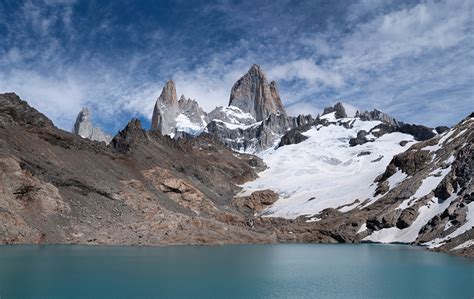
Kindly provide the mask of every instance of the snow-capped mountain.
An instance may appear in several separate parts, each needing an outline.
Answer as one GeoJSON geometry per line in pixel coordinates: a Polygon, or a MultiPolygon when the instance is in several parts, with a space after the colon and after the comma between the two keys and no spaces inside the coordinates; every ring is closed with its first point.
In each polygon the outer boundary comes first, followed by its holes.
{"type": "Polygon", "coordinates": [[[337,119],[334,111],[319,118],[313,126],[307,126],[298,133],[304,137],[295,144],[287,144],[261,152],[259,155],[267,165],[267,169],[260,173],[258,179],[246,183],[238,197],[244,197],[265,190],[273,190],[279,195],[277,200],[257,215],[265,217],[281,217],[291,219],[301,219],[332,231],[338,231],[346,241],[366,241],[388,243],[396,242],[422,244],[434,249],[453,250],[463,250],[473,245],[474,233],[474,189],[472,182],[474,171],[474,114],[470,116],[454,127],[425,141],[417,142],[415,136],[397,131],[381,131],[387,124],[380,121],[344,117],[337,119]],[[350,144],[362,130],[369,133],[364,135],[367,141],[360,144],[350,144]]]}
{"type": "Polygon", "coordinates": [[[155,105],[152,121],[152,130],[156,130],[163,134],[179,138],[185,133],[192,136],[196,136],[204,132],[216,137],[225,145],[236,151],[254,153],[274,145],[285,132],[294,127],[311,122],[314,119],[310,116],[288,117],[280,98],[276,83],[273,81],[269,83],[265,74],[261,67],[257,65],[253,65],[246,74],[235,83],[230,94],[229,105],[225,107],[217,107],[208,113],[202,110],[195,100],[186,100],[183,95],[179,101],[177,100],[175,84],[172,80],[168,81],[164,87],[162,92],[155,105]]]}
{"type": "MultiPolygon", "coordinates": [[[[233,85],[228,107],[218,107],[206,114],[197,102],[183,97],[178,100],[173,80],[167,82],[154,108],[151,132],[171,136],[178,145],[182,136],[184,141],[203,138],[209,138],[234,151],[235,158],[245,157],[244,153],[250,153],[259,157],[265,165],[253,161],[255,169],[262,170],[257,177],[242,184],[240,192],[227,202],[251,219],[259,219],[261,225],[270,230],[277,229],[277,238],[283,240],[325,242],[395,242],[423,244],[434,249],[466,251],[474,244],[474,216],[472,179],[474,170],[473,153],[473,133],[474,119],[472,114],[453,128],[442,127],[432,128],[421,125],[405,123],[379,110],[362,111],[342,102],[325,108],[322,114],[315,117],[310,115],[288,116],[280,98],[275,82],[268,83],[267,77],[260,66],[253,65],[246,74],[233,85]]],[[[126,137],[127,146],[133,142],[132,138],[126,137]]]]}

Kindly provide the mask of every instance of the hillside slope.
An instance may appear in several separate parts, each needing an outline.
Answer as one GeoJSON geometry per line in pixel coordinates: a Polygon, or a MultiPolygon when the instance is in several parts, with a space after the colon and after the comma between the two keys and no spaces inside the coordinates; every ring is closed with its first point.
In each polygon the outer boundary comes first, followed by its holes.
{"type": "Polygon", "coordinates": [[[254,157],[242,155],[237,157],[234,153],[204,136],[197,139],[176,141],[155,132],[145,132],[137,120],[132,121],[113,140],[108,148],[104,143],[91,141],[58,129],[43,115],[30,107],[14,94],[2,94],[0,98],[0,228],[0,243],[76,243],[99,244],[145,244],[150,245],[173,244],[246,243],[273,242],[268,236],[251,231],[242,216],[234,211],[228,203],[238,189],[237,184],[256,177],[255,168],[262,163],[254,157]]]}

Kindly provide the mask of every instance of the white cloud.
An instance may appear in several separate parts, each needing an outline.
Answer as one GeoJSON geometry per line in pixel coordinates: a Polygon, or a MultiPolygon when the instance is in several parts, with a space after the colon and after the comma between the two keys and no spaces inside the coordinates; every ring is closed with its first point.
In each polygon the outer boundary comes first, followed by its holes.
{"type": "Polygon", "coordinates": [[[290,62],[274,66],[270,68],[269,73],[271,77],[277,80],[286,80],[299,79],[307,81],[310,84],[322,84],[331,87],[341,87],[344,83],[342,76],[329,70],[324,69],[320,66],[316,64],[314,60],[310,59],[299,59],[290,62]]]}
{"type": "MultiPolygon", "coordinates": [[[[101,54],[87,51],[73,63],[69,62],[68,49],[54,34],[52,28],[58,23],[73,40],[77,33],[73,19],[73,2],[48,0],[46,7],[30,1],[25,2],[23,10],[19,10],[17,22],[8,24],[0,18],[0,23],[8,28],[8,48],[0,49],[0,91],[15,91],[51,118],[60,127],[68,130],[82,105],[93,105],[105,122],[114,123],[119,112],[151,118],[153,104],[167,79],[174,78],[179,95],[195,98],[207,112],[219,105],[227,105],[232,84],[254,63],[261,64],[268,73],[269,80],[278,80],[283,101],[291,114],[308,113],[317,114],[321,107],[327,106],[340,97],[362,109],[379,108],[407,121],[423,121],[432,124],[455,120],[459,109],[472,110],[474,67],[468,61],[474,61],[473,24],[473,2],[468,0],[432,1],[396,6],[394,1],[361,0],[349,8],[349,27],[329,25],[322,31],[310,29],[289,37],[268,20],[276,22],[270,11],[257,20],[252,17],[235,15],[246,11],[224,5],[223,20],[230,14],[230,26],[238,31],[249,26],[267,24],[273,30],[250,31],[230,47],[210,47],[212,55],[189,61],[202,53],[190,53],[178,42],[172,44],[167,32],[158,27],[148,34],[143,47],[117,61],[115,66],[101,61],[101,54]],[[41,38],[32,40],[25,36],[26,29],[35,25],[41,38]],[[168,46],[176,51],[162,52],[168,46]]],[[[115,24],[105,17],[92,34],[109,34],[115,24]]],[[[291,27],[308,25],[294,20],[289,15],[277,20],[291,27]]]]}
{"type": "Polygon", "coordinates": [[[316,54],[326,56],[330,55],[332,52],[332,47],[328,40],[328,37],[322,34],[318,33],[310,37],[304,37],[299,39],[298,41],[303,45],[308,46],[314,49],[316,53],[316,54]]]}
{"type": "Polygon", "coordinates": [[[335,67],[359,70],[360,69],[367,70],[390,64],[393,60],[409,56],[413,57],[423,55],[432,50],[443,50],[453,46],[469,37],[469,27],[473,27],[469,9],[469,1],[454,1],[421,3],[409,9],[403,9],[378,16],[366,23],[359,24],[351,35],[344,37],[341,43],[341,59],[335,62],[335,67]]]}
{"type": "Polygon", "coordinates": [[[184,94],[188,98],[196,99],[204,110],[208,112],[218,106],[227,106],[229,101],[231,88],[236,81],[247,72],[251,65],[251,58],[228,60],[228,52],[221,55],[216,55],[210,63],[201,65],[193,70],[179,70],[173,77],[176,84],[178,95],[184,94]]]}
{"type": "Polygon", "coordinates": [[[348,12],[347,19],[352,22],[357,21],[364,17],[366,17],[370,14],[375,14],[373,13],[379,12],[385,7],[387,7],[391,5],[393,1],[391,0],[359,0],[361,1],[356,1],[348,7],[348,12]]]}

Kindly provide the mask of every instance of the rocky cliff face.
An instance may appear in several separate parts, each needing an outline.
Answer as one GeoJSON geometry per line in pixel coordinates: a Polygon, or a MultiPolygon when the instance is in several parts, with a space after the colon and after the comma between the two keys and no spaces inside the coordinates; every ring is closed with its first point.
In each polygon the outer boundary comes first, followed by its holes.
{"type": "Polygon", "coordinates": [[[380,111],[380,110],[375,109],[372,111],[362,111],[364,112],[357,111],[355,116],[360,118],[360,119],[369,121],[372,120],[377,120],[390,125],[394,126],[398,126],[398,122],[392,117],[391,116],[380,111]]]}
{"type": "Polygon", "coordinates": [[[281,114],[286,116],[286,111],[281,101],[275,81],[268,83],[266,76],[261,67],[257,65],[253,65],[247,73],[236,82],[232,88],[229,102],[229,106],[235,106],[239,108],[244,112],[250,113],[254,117],[256,121],[266,120],[270,114],[281,114]]]}
{"type": "Polygon", "coordinates": [[[450,130],[433,138],[413,145],[405,152],[395,156],[377,182],[380,193],[384,195],[381,202],[373,209],[385,207],[384,212],[368,220],[368,236],[364,239],[372,241],[413,243],[426,245],[436,250],[453,251],[464,251],[473,250],[469,244],[474,238],[474,186],[472,180],[474,176],[474,119],[471,115],[450,130]]]}
{"type": "MultiPolygon", "coordinates": [[[[379,137],[387,133],[398,132],[406,133],[415,136],[415,140],[426,140],[435,136],[438,131],[424,126],[407,124],[398,121],[389,115],[377,110],[360,112],[355,110],[352,106],[339,102],[333,106],[325,108],[321,119],[315,119],[310,115],[288,116],[280,98],[275,82],[268,83],[265,73],[259,65],[253,65],[246,74],[235,83],[231,91],[229,106],[225,107],[218,107],[209,113],[204,112],[196,100],[187,99],[183,96],[177,101],[176,87],[172,80],[168,81],[156,103],[153,114],[151,129],[175,138],[189,138],[199,135],[204,132],[213,136],[223,144],[235,151],[257,153],[266,149],[304,140],[300,133],[293,136],[286,136],[284,141],[280,142],[281,137],[294,128],[307,125],[325,124],[332,120],[355,118],[364,121],[378,121],[382,123],[370,132],[362,130],[349,141],[352,146],[359,145],[375,140],[369,136],[379,137]]],[[[446,129],[439,127],[440,132],[446,129]]]]}
{"type": "Polygon", "coordinates": [[[214,136],[229,148],[237,151],[255,153],[268,148],[277,144],[281,136],[290,128],[311,121],[310,116],[301,116],[296,118],[288,117],[280,98],[275,82],[268,83],[266,76],[262,68],[257,65],[253,65],[247,73],[235,83],[232,89],[230,97],[229,106],[225,108],[219,107],[209,113],[209,118],[210,122],[206,128],[206,132],[214,136]]]}
{"type": "Polygon", "coordinates": [[[214,137],[228,147],[236,151],[255,153],[268,148],[277,144],[281,136],[289,129],[315,121],[310,115],[294,117],[288,117],[281,101],[275,82],[269,83],[263,69],[257,65],[253,65],[246,74],[235,83],[231,92],[229,106],[225,107],[218,107],[209,113],[205,112],[195,100],[187,99],[183,96],[176,102],[176,89],[172,80],[168,81],[155,105],[152,121],[152,130],[158,131],[164,135],[169,135],[175,138],[188,138],[199,135],[204,132],[214,137]]]}
{"type": "Polygon", "coordinates": [[[207,115],[198,104],[195,100],[187,99],[182,95],[178,101],[175,84],[171,79],[164,86],[161,94],[157,100],[154,109],[152,118],[151,129],[159,132],[164,135],[169,135],[174,136],[183,132],[187,134],[195,136],[200,134],[202,132],[208,121],[207,115]]]}
{"type": "Polygon", "coordinates": [[[103,132],[100,128],[94,127],[91,120],[91,114],[88,108],[84,107],[78,115],[75,122],[72,132],[84,138],[97,141],[104,142],[107,144],[112,140],[112,136],[103,132]]]}
{"type": "Polygon", "coordinates": [[[176,119],[179,114],[179,109],[178,102],[175,85],[173,81],[169,80],[165,84],[159,97],[156,102],[152,116],[151,129],[156,130],[160,132],[164,135],[168,135],[175,132],[176,124],[176,119]]]}
{"type": "Polygon", "coordinates": [[[326,107],[323,111],[323,115],[324,115],[335,112],[334,113],[335,117],[337,119],[343,118],[347,118],[348,116],[345,110],[345,108],[341,102],[337,102],[333,107],[326,107]]]}

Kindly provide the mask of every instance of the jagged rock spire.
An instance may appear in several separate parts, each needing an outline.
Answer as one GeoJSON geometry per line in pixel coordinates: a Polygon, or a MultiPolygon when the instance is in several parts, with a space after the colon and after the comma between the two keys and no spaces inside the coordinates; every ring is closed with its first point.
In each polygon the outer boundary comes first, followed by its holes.
{"type": "Polygon", "coordinates": [[[187,99],[183,94],[178,101],[175,84],[172,79],[166,82],[166,83],[159,97],[156,102],[153,113],[152,120],[151,129],[165,135],[175,136],[176,133],[182,131],[188,134],[195,135],[201,132],[207,124],[208,119],[206,113],[195,100],[187,99]]]}
{"type": "Polygon", "coordinates": [[[239,108],[243,111],[251,114],[258,121],[264,120],[271,114],[282,114],[286,116],[286,112],[280,98],[277,86],[275,81],[268,83],[265,73],[259,65],[254,64],[245,75],[236,82],[232,88],[229,102],[229,106],[235,106],[239,108]]]}
{"type": "Polygon", "coordinates": [[[83,107],[81,111],[79,113],[76,119],[76,121],[74,125],[73,132],[79,135],[84,138],[88,138],[90,135],[92,131],[92,126],[90,112],[88,108],[87,107],[83,107]]]}
{"type": "Polygon", "coordinates": [[[173,133],[176,125],[176,121],[175,120],[179,113],[177,96],[175,84],[174,84],[173,80],[168,80],[165,85],[159,97],[156,102],[153,113],[151,127],[152,130],[158,130],[164,135],[173,133]]]}
{"type": "Polygon", "coordinates": [[[108,145],[112,139],[112,136],[103,132],[100,128],[93,127],[91,118],[92,119],[90,111],[87,107],[83,107],[79,113],[76,119],[72,132],[84,138],[90,139],[92,140],[104,142],[108,145]]]}

